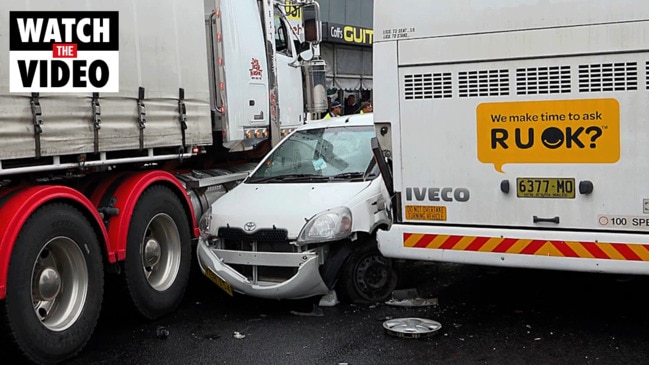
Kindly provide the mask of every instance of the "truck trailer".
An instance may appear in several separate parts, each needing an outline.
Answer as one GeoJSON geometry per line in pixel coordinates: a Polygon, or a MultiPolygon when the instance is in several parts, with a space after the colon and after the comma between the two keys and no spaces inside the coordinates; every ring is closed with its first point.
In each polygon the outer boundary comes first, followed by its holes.
{"type": "Polygon", "coordinates": [[[391,195],[392,219],[390,229],[379,231],[377,238],[380,250],[386,257],[507,267],[622,274],[649,274],[649,191],[644,181],[644,159],[648,154],[646,117],[649,110],[649,3],[638,1],[575,0],[401,1],[376,0],[374,10],[374,38],[375,125],[378,136],[373,145],[391,195]]]}
{"type": "Polygon", "coordinates": [[[318,57],[321,34],[318,3],[310,0],[281,1],[263,0],[117,0],[105,3],[70,0],[62,2],[7,0],[0,5],[0,23],[6,26],[0,33],[0,50],[7,55],[0,61],[0,322],[4,344],[10,342],[32,363],[56,363],[74,356],[86,345],[96,325],[104,296],[105,281],[115,282],[125,301],[147,319],[157,319],[177,309],[188,283],[200,218],[213,202],[242,180],[248,172],[282,137],[326,109],[323,61],[318,57]]]}

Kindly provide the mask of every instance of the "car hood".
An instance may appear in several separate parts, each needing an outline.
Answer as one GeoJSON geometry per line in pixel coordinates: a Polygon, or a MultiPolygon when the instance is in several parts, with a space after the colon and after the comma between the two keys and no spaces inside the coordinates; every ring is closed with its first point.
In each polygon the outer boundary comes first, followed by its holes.
{"type": "Polygon", "coordinates": [[[212,204],[212,227],[214,235],[220,227],[226,226],[244,229],[245,224],[252,222],[257,229],[270,228],[287,229],[289,238],[296,238],[306,221],[315,215],[325,210],[345,205],[351,200],[370,186],[371,181],[331,183],[317,183],[253,184],[243,183],[239,185],[212,204]]]}

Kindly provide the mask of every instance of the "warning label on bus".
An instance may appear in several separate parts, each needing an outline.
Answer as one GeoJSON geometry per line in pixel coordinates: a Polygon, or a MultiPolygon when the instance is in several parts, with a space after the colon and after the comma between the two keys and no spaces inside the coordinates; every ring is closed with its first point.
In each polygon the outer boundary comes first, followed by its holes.
{"type": "Polygon", "coordinates": [[[649,230],[649,216],[640,216],[618,215],[598,215],[598,225],[604,227],[615,228],[619,229],[624,228],[639,230],[649,230]]]}

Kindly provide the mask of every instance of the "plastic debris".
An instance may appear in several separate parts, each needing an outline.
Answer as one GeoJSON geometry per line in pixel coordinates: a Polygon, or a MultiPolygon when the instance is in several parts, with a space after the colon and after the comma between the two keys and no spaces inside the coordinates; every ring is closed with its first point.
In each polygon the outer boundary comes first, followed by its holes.
{"type": "Polygon", "coordinates": [[[157,338],[162,339],[164,339],[168,338],[169,334],[170,334],[168,329],[166,327],[162,326],[158,326],[156,329],[156,334],[157,338]]]}
{"type": "Polygon", "coordinates": [[[438,298],[421,298],[418,293],[416,289],[404,289],[402,290],[397,290],[393,291],[391,299],[386,302],[386,304],[394,306],[411,307],[420,307],[427,306],[438,305],[438,298]]]}
{"type": "Polygon", "coordinates": [[[314,304],[311,312],[307,312],[291,311],[290,313],[294,315],[301,316],[314,316],[319,317],[324,316],[322,309],[318,306],[314,304]]]}
{"type": "Polygon", "coordinates": [[[413,288],[408,288],[410,289],[402,289],[394,290],[392,293],[392,299],[395,300],[400,300],[417,298],[419,295],[417,289],[413,288]]]}
{"type": "Polygon", "coordinates": [[[427,298],[429,299],[421,298],[416,298],[412,299],[397,300],[391,299],[385,303],[393,306],[414,307],[418,307],[438,305],[438,298],[427,298]]]}
{"type": "Polygon", "coordinates": [[[319,302],[319,306],[324,307],[332,307],[340,303],[339,302],[339,301],[335,290],[331,290],[321,298],[319,302]]]}
{"type": "Polygon", "coordinates": [[[242,339],[246,337],[245,335],[240,333],[241,332],[236,331],[233,333],[233,337],[237,339],[242,339]]]}

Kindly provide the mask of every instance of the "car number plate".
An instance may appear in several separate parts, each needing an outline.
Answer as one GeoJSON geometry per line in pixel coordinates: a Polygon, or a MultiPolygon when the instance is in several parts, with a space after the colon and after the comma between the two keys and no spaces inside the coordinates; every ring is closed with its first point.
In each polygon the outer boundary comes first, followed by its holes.
{"type": "Polygon", "coordinates": [[[206,276],[220,288],[228,294],[228,295],[233,296],[233,292],[230,284],[228,283],[211,270],[209,268],[205,267],[206,276]]]}
{"type": "Polygon", "coordinates": [[[405,215],[407,220],[434,221],[447,221],[447,213],[446,206],[425,206],[405,205],[405,215]]]}
{"type": "Polygon", "coordinates": [[[522,177],[516,179],[517,191],[517,197],[522,198],[575,198],[575,178],[538,178],[522,177]]]}

